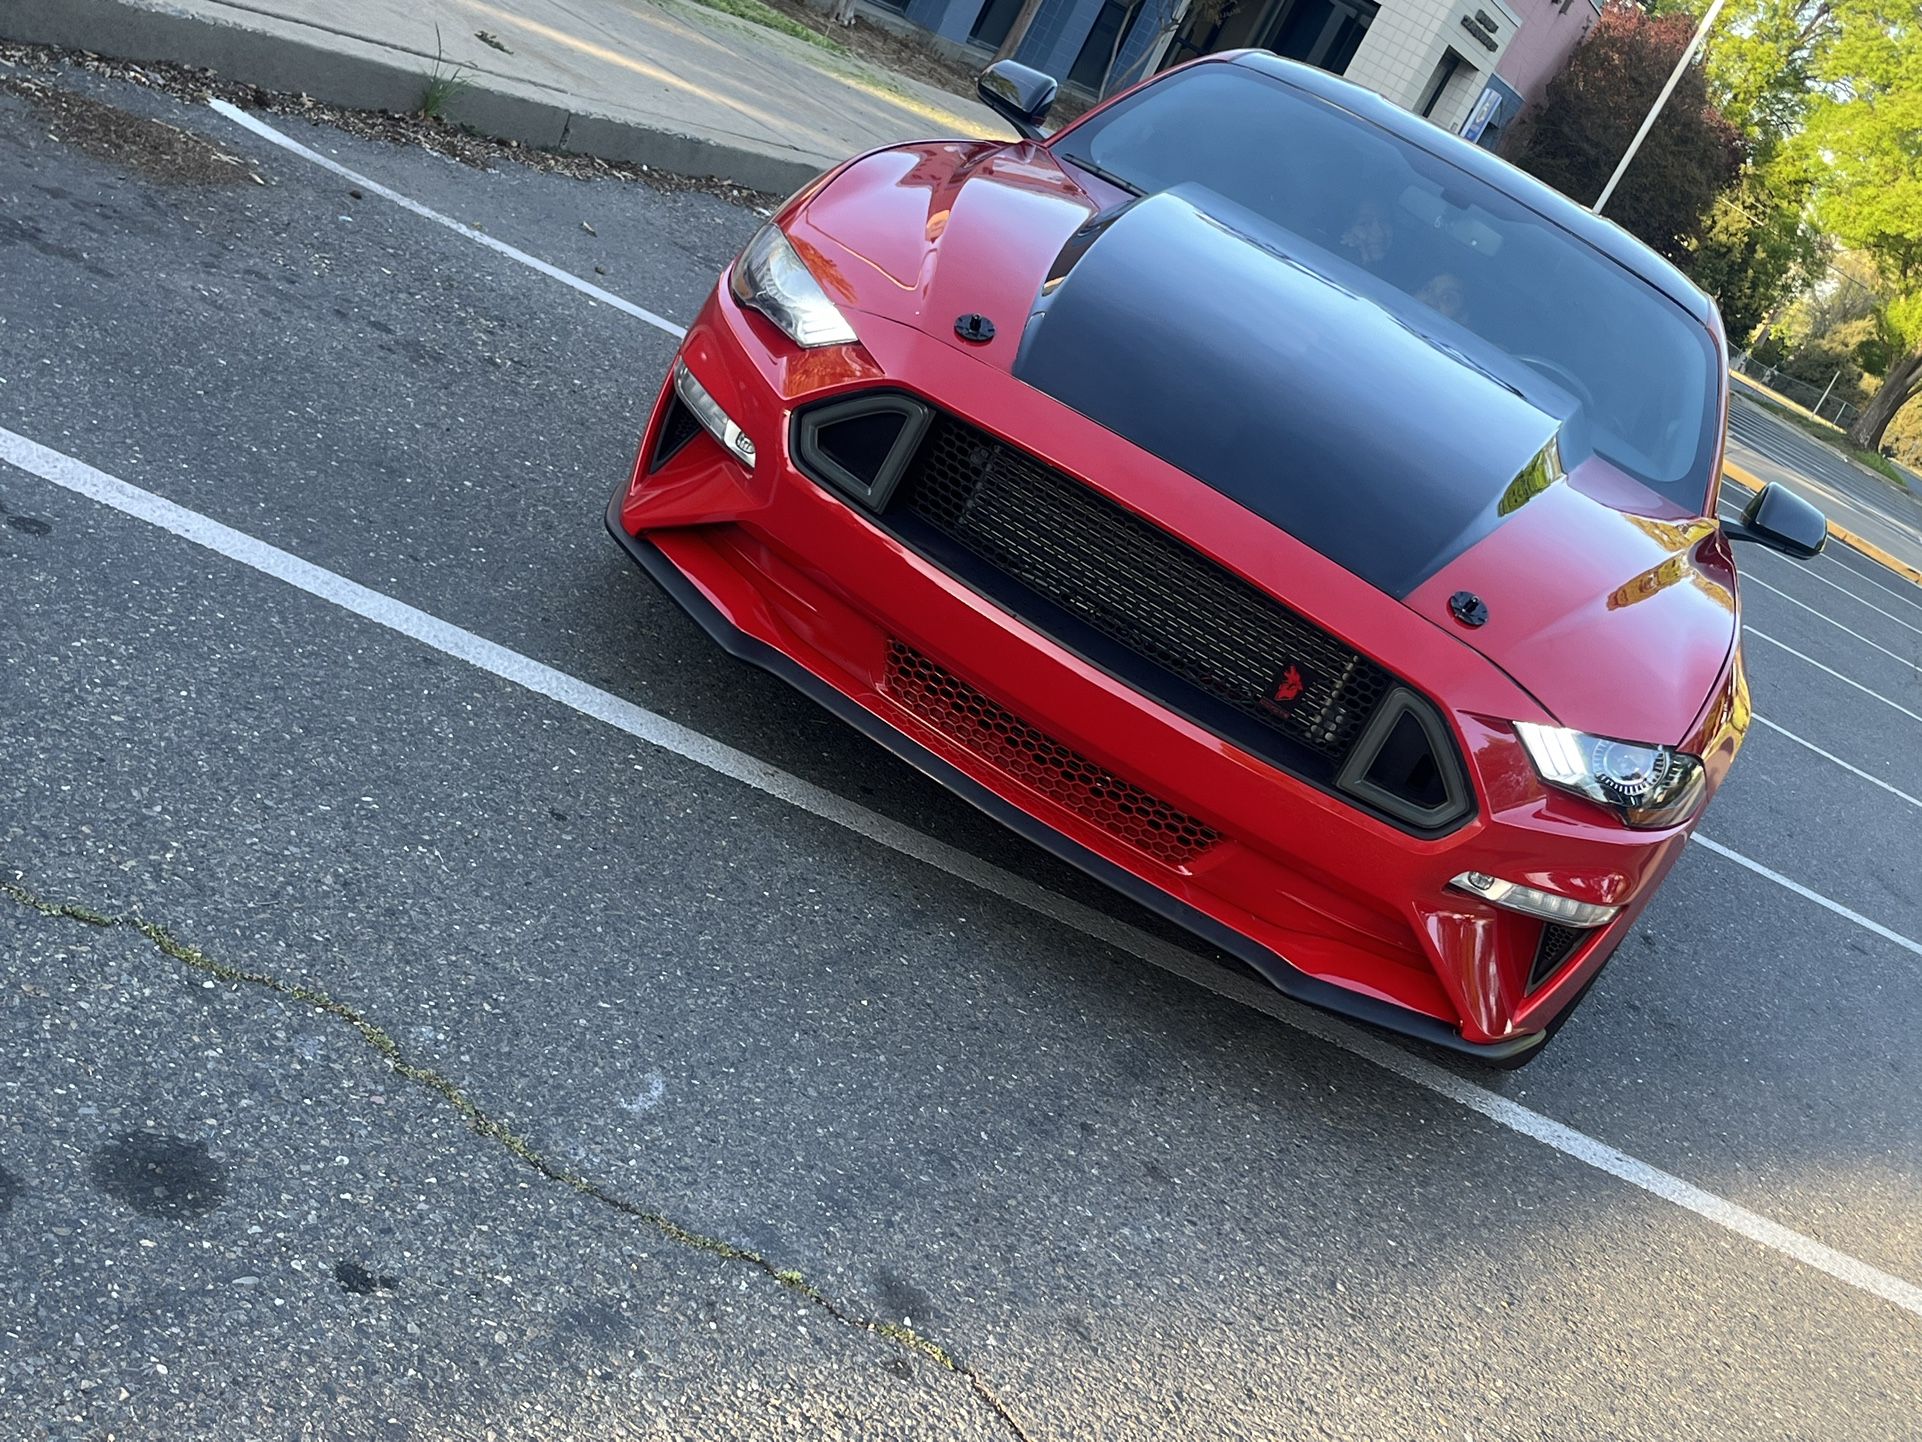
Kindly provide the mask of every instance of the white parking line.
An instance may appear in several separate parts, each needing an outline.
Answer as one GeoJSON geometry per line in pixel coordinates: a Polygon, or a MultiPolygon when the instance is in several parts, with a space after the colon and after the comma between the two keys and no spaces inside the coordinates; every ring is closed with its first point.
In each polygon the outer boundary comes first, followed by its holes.
{"type": "Polygon", "coordinates": [[[1779,596],[1846,634],[1914,671],[1922,674],[1922,666],[1902,654],[1889,649],[1835,620],[1827,614],[1753,575],[1746,575],[1742,577],[1743,584],[1751,584],[1779,596]]]}
{"type": "Polygon", "coordinates": [[[1922,943],[1900,934],[1756,861],[1697,832],[1690,839],[1711,851],[1781,886],[1844,919],[1918,956],[1922,956],[1922,943]]]}
{"type": "Polygon", "coordinates": [[[294,140],[225,101],[215,98],[207,102],[213,110],[263,139],[324,168],[365,190],[580,292],[595,301],[610,306],[676,338],[685,336],[685,328],[598,286],[501,241],[472,226],[453,219],[348,168],[294,140]]]}
{"type": "MultiPolygon", "coordinates": [[[[1917,625],[1885,609],[1866,597],[1840,584],[1813,568],[1794,561],[1786,557],[1779,558],[1825,585],[1830,587],[1887,619],[1917,634],[1922,636],[1922,625],[1917,625]]],[[[1844,565],[1843,570],[1862,579],[1866,579],[1844,565]]]]}
{"type": "MultiPolygon", "coordinates": [[[[205,548],[455,659],[819,817],[1261,1012],[1557,1151],[1921,1318],[1922,1288],[1668,1173],[1364,1031],[1301,1005],[1173,945],[540,662],[7,430],[0,428],[0,459],[72,492],[205,548]]],[[[1716,844],[1705,845],[1819,902],[1824,899],[1716,844]]],[[[1894,934],[1831,903],[1824,903],[1882,936],[1894,934]]]]}
{"type": "Polygon", "coordinates": [[[1839,767],[1913,805],[1922,808],[1922,799],[1903,791],[1880,778],[1850,763],[1758,713],[1751,713],[1751,720],[1770,729],[1839,767]]]}
{"type": "Polygon", "coordinates": [[[1795,648],[1745,623],[1742,628],[1744,637],[1755,637],[1781,649],[1889,707],[1922,723],[1922,715],[1905,707],[1795,648]]]}
{"type": "MultiPolygon", "coordinates": [[[[1910,591],[1904,591],[1883,583],[1845,563],[1838,557],[1829,558],[1835,566],[1855,578],[1890,595],[1910,608],[1922,611],[1922,594],[1917,594],[1917,588],[1911,587],[1910,591]]],[[[1803,569],[1813,571],[1813,567],[1792,558],[1785,558],[1803,569]]]]}

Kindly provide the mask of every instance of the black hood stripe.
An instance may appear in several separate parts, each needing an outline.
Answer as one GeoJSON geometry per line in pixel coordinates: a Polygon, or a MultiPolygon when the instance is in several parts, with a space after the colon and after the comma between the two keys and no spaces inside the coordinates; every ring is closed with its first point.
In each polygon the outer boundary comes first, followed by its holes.
{"type": "Polygon", "coordinates": [[[1494,527],[1513,507],[1518,477],[1542,474],[1558,423],[1504,385],[1379,306],[1200,209],[1179,192],[1146,197],[1072,239],[1053,268],[1025,332],[1014,370],[1015,376],[1228,496],[1389,594],[1403,597],[1494,527]]]}

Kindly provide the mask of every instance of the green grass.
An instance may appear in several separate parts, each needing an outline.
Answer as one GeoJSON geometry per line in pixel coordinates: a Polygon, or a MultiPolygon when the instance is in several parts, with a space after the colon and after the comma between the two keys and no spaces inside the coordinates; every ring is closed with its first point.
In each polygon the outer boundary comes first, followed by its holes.
{"type": "Polygon", "coordinates": [[[830,37],[799,22],[757,0],[693,0],[702,6],[788,35],[839,56],[848,55],[847,48],[830,37]]]}
{"type": "Polygon", "coordinates": [[[458,63],[447,69],[441,46],[440,30],[436,24],[436,56],[433,68],[426,76],[419,114],[430,119],[442,118],[448,106],[473,87],[465,72],[468,68],[458,63]]]}

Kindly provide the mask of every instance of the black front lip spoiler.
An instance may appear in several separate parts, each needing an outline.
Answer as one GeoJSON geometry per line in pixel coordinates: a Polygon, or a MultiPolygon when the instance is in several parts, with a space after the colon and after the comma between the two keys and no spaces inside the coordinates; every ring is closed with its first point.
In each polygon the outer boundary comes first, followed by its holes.
{"type": "Polygon", "coordinates": [[[1516,1068],[1532,1058],[1574,1007],[1565,1008],[1547,1030],[1484,1044],[1472,1043],[1441,1021],[1306,975],[1275,953],[1082,846],[1017,807],[866,710],[785,654],[736,628],[652,543],[624,531],[619,515],[624,488],[611,499],[604,518],[607,529],[628,555],[729,654],[771,672],[878,744],[1034,844],[1246,963],[1285,996],[1341,1017],[1499,1067],[1516,1068]]]}

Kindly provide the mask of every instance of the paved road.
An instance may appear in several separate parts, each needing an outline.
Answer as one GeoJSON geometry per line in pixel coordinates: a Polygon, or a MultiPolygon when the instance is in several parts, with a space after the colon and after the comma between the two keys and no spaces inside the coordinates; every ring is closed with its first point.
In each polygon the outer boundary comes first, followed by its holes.
{"type": "MultiPolygon", "coordinates": [[[[1847,554],[1805,565],[1745,552],[1748,653],[1761,724],[1693,850],[1573,1022],[1536,1066],[1500,1076],[1449,1070],[1264,999],[1242,976],[999,831],[759,673],[730,662],[628,566],[598,529],[672,345],[668,336],[199,111],[120,86],[93,92],[245,161],[211,170],[95,159],[0,93],[0,423],[16,465],[0,464],[0,876],[25,889],[0,900],[0,1436],[33,1438],[1742,1438],[1878,1439],[1911,1434],[1922,1383],[1922,895],[1922,595],[1847,554]]],[[[659,314],[683,322],[757,217],[705,197],[453,164],[309,129],[301,140],[659,314]]]]}
{"type": "Polygon", "coordinates": [[[1839,523],[1910,565],[1922,568],[1922,498],[1875,475],[1812,440],[1799,429],[1742,397],[1738,390],[1731,400],[1728,456],[1765,480],[1779,481],[1799,491],[1839,523]]]}

